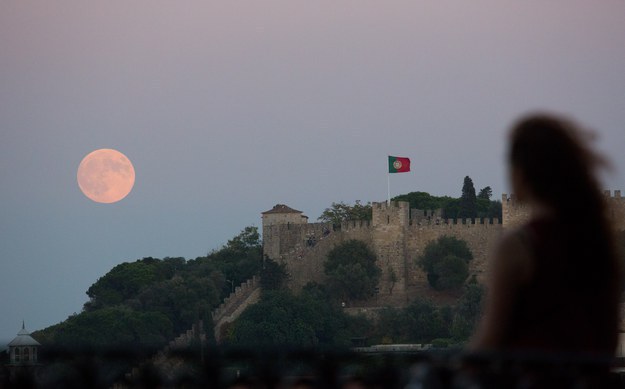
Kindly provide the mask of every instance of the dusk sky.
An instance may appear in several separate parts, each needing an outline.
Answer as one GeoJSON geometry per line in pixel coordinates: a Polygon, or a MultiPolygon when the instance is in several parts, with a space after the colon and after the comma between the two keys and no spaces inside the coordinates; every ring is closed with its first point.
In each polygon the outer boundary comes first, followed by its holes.
{"type": "Polygon", "coordinates": [[[521,114],[538,109],[570,115],[599,134],[596,146],[614,163],[615,171],[602,177],[604,188],[625,190],[625,0],[584,1],[564,0],[390,1],[45,1],[0,1],[0,350],[18,332],[24,319],[30,331],[53,325],[82,310],[88,287],[117,264],[149,256],[197,258],[219,248],[248,225],[261,226],[260,213],[281,202],[304,212],[313,222],[331,202],[384,201],[387,195],[387,154],[412,158],[412,172],[390,176],[392,195],[418,191],[459,197],[464,176],[470,175],[477,190],[490,185],[496,198],[510,191],[506,180],[505,147],[507,128],[521,114]],[[83,196],[76,182],[77,167],[85,155],[98,148],[118,149],[133,162],[137,178],[132,192],[120,202],[100,205],[83,196]]]}

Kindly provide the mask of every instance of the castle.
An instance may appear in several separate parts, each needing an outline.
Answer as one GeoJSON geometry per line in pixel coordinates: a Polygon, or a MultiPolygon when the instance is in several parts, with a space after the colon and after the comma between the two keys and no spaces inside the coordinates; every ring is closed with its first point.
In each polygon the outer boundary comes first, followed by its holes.
{"type": "MultiPolygon", "coordinates": [[[[322,282],[324,278],[323,263],[329,251],[339,243],[352,239],[363,240],[375,253],[382,273],[375,304],[400,304],[416,294],[432,292],[427,285],[426,275],[418,265],[418,260],[428,243],[444,235],[452,236],[466,241],[474,256],[470,264],[470,274],[484,282],[487,270],[486,262],[488,255],[505,229],[518,225],[528,218],[530,209],[516,201],[514,195],[502,194],[502,219],[472,219],[442,220],[437,212],[411,209],[408,202],[372,203],[372,220],[350,221],[337,226],[326,223],[308,223],[308,219],[302,212],[280,204],[262,214],[262,226],[264,254],[274,260],[286,264],[289,275],[289,286],[295,291],[310,281],[322,282]]],[[[618,190],[613,193],[605,191],[610,216],[617,230],[625,231],[625,198],[618,190]]]]}

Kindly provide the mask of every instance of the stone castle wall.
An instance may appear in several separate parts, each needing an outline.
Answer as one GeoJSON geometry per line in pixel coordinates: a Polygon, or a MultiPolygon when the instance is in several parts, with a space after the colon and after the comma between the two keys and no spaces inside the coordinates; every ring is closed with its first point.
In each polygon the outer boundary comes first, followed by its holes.
{"type": "Polygon", "coordinates": [[[610,218],[617,231],[625,231],[625,197],[621,196],[621,190],[615,190],[613,195],[611,195],[610,191],[605,191],[604,193],[608,207],[608,215],[610,218]]]}
{"type": "Polygon", "coordinates": [[[296,291],[310,281],[321,282],[325,280],[323,264],[330,250],[344,241],[355,239],[365,242],[376,254],[382,273],[379,285],[379,300],[403,300],[409,289],[416,287],[425,287],[427,283],[426,277],[417,262],[427,243],[444,235],[451,235],[467,241],[475,257],[469,270],[479,278],[483,278],[486,259],[490,248],[502,231],[502,226],[498,220],[443,220],[439,217],[424,218],[423,215],[436,217],[437,213],[409,210],[407,202],[394,202],[389,205],[385,203],[373,203],[372,221],[350,221],[337,226],[324,223],[290,224],[263,226],[265,254],[271,258],[287,265],[289,276],[289,286],[296,291]],[[417,213],[417,217],[411,219],[411,213],[417,213]],[[396,282],[391,278],[391,273],[395,274],[396,282]]]}
{"type": "Polygon", "coordinates": [[[442,224],[418,225],[411,225],[407,246],[408,262],[411,266],[407,275],[407,281],[412,287],[427,284],[426,274],[418,267],[418,259],[424,252],[426,246],[431,242],[445,235],[454,237],[466,241],[474,257],[470,264],[470,273],[476,276],[482,282],[485,278],[487,267],[487,259],[503,231],[503,225],[498,220],[477,219],[452,222],[448,221],[442,224]]]}
{"type": "Polygon", "coordinates": [[[518,201],[514,194],[510,195],[503,194],[501,199],[502,205],[502,211],[503,225],[507,227],[514,227],[520,225],[529,218],[530,214],[530,209],[522,203],[518,201]]]}
{"type": "Polygon", "coordinates": [[[233,322],[249,306],[259,301],[260,297],[260,281],[259,277],[255,276],[235,288],[233,292],[229,296],[225,298],[221,305],[212,312],[212,317],[214,329],[215,342],[219,343],[224,337],[224,331],[228,324],[233,322]]]}
{"type": "Polygon", "coordinates": [[[405,293],[407,286],[407,273],[409,269],[408,257],[406,247],[407,243],[408,227],[410,223],[410,211],[408,202],[393,202],[388,205],[384,203],[373,203],[372,208],[372,244],[378,261],[378,265],[382,271],[379,286],[380,295],[396,293],[400,294],[405,293]],[[395,275],[396,281],[392,280],[391,275],[395,275]]]}
{"type": "MultiPolygon", "coordinates": [[[[379,285],[378,303],[408,299],[407,292],[427,288],[426,275],[418,265],[418,260],[428,243],[446,235],[466,241],[475,258],[470,263],[470,273],[483,282],[487,276],[487,259],[505,229],[520,225],[529,218],[529,209],[517,201],[514,196],[502,194],[502,221],[485,219],[442,220],[438,211],[410,210],[408,202],[372,203],[372,221],[351,221],[338,226],[322,223],[290,224],[262,226],[265,252],[270,258],[287,264],[290,277],[289,284],[292,289],[299,289],[309,281],[324,282],[323,264],[329,251],[338,244],[350,239],[362,240],[375,252],[382,274],[379,285]],[[391,276],[394,272],[396,281],[391,276]]],[[[620,191],[615,191],[613,196],[608,192],[605,197],[616,229],[625,230],[625,197],[621,197],[620,191]]]]}
{"type": "Polygon", "coordinates": [[[366,242],[373,248],[370,244],[372,239],[371,234],[372,230],[368,221],[355,221],[344,223],[338,227],[328,223],[320,223],[298,224],[263,226],[264,252],[268,257],[282,263],[286,263],[289,274],[289,286],[293,289],[299,289],[310,281],[323,282],[325,278],[323,262],[332,248],[348,239],[357,239],[366,242]],[[272,250],[267,250],[266,236],[274,240],[268,243],[272,250]]]}

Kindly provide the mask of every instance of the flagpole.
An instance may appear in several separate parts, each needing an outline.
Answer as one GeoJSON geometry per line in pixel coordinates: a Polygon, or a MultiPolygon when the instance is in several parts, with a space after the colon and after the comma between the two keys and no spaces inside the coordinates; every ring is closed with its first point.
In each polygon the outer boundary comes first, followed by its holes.
{"type": "Polygon", "coordinates": [[[390,206],[390,173],[387,167],[387,191],[388,195],[387,202],[387,206],[390,206]]]}

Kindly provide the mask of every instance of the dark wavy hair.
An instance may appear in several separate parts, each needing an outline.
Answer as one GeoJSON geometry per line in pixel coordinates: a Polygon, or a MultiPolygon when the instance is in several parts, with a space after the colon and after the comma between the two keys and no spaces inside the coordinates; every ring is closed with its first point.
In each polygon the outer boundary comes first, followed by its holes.
{"type": "Polygon", "coordinates": [[[600,189],[596,174],[597,169],[601,167],[609,167],[609,162],[589,148],[590,131],[586,135],[577,124],[568,119],[549,114],[539,113],[523,117],[513,127],[510,134],[509,164],[514,168],[519,169],[529,190],[533,196],[551,209],[562,230],[566,231],[571,248],[578,253],[577,258],[582,261],[592,259],[595,263],[601,258],[607,272],[615,271],[619,266],[617,262],[614,234],[608,218],[605,197],[600,189]]]}
{"type": "Polygon", "coordinates": [[[560,218],[574,217],[578,218],[584,214],[605,216],[605,203],[595,173],[597,168],[607,166],[607,161],[591,150],[588,146],[581,129],[572,121],[549,114],[534,114],[522,118],[513,126],[510,139],[509,161],[511,166],[520,169],[530,190],[536,198],[552,208],[560,218]]]}
{"type": "MultiPolygon", "coordinates": [[[[615,234],[607,210],[607,201],[599,186],[596,174],[599,167],[609,167],[608,162],[590,148],[590,132],[586,132],[571,120],[551,114],[539,113],[523,117],[515,123],[510,133],[509,154],[509,164],[520,176],[522,183],[532,199],[552,211],[534,215],[532,222],[553,227],[540,230],[543,235],[536,238],[543,243],[542,250],[532,252],[533,259],[548,269],[552,266],[558,266],[557,278],[548,280],[554,288],[570,288],[567,295],[588,313],[588,320],[598,320],[604,324],[596,326],[597,331],[610,331],[593,338],[600,344],[605,341],[606,350],[616,344],[619,318],[618,304],[623,275],[615,244],[615,234]]],[[[596,327],[579,326],[585,330],[596,327]]],[[[551,273],[541,273],[540,277],[551,273]]]]}

